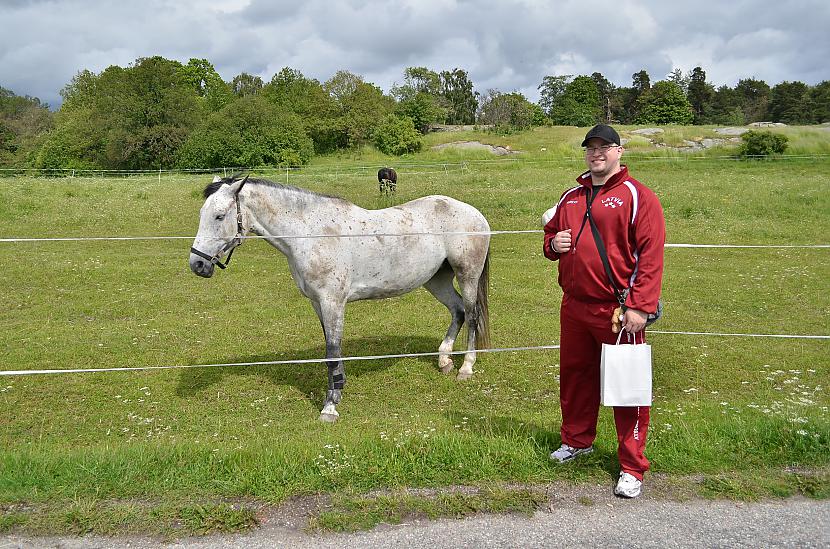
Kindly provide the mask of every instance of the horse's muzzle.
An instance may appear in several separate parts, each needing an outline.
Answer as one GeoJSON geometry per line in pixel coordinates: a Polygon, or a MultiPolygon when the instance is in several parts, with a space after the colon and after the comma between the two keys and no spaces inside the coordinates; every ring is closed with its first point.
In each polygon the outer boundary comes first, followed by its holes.
{"type": "Polygon", "coordinates": [[[210,262],[194,254],[191,254],[189,260],[189,265],[192,272],[201,277],[208,278],[212,277],[214,270],[214,265],[210,262]]]}

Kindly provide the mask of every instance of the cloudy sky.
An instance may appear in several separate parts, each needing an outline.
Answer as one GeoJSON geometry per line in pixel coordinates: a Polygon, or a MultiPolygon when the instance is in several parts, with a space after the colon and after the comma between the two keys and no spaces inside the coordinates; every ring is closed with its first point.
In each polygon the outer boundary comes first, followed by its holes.
{"type": "Polygon", "coordinates": [[[709,82],[733,86],[741,78],[756,77],[772,85],[789,79],[813,84],[830,79],[830,2],[826,0],[700,0],[677,2],[662,0],[409,0],[392,1],[354,0],[0,0],[0,85],[20,95],[35,96],[55,107],[60,104],[60,90],[82,69],[98,72],[111,65],[128,66],[138,58],[158,55],[185,63],[191,58],[208,58],[227,82],[242,72],[260,75],[266,82],[285,65],[323,82],[341,68],[357,74],[388,92],[392,85],[401,83],[405,67],[424,66],[437,72],[458,67],[467,71],[477,90],[519,91],[535,102],[538,98],[537,87],[546,75],[603,73],[613,84],[631,86],[631,74],[645,68],[654,82],[678,67],[686,73],[696,66],[704,67],[709,82]]]}

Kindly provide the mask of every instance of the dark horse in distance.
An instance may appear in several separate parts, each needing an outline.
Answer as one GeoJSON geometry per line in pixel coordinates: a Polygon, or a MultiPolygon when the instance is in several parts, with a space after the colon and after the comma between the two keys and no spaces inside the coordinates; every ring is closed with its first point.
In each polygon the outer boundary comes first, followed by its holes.
{"type": "Polygon", "coordinates": [[[396,190],[397,175],[394,169],[385,167],[378,170],[379,193],[388,195],[394,194],[396,190]]]}

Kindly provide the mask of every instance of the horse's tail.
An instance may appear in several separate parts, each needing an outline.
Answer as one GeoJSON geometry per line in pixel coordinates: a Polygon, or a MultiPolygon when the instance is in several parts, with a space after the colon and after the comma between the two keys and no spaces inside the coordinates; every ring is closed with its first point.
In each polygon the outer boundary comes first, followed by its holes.
{"type": "Polygon", "coordinates": [[[489,268],[490,250],[488,245],[487,253],[485,258],[484,267],[478,282],[476,303],[477,313],[477,319],[475,331],[476,337],[475,343],[477,349],[488,349],[490,345],[489,316],[488,300],[489,282],[489,268]]]}

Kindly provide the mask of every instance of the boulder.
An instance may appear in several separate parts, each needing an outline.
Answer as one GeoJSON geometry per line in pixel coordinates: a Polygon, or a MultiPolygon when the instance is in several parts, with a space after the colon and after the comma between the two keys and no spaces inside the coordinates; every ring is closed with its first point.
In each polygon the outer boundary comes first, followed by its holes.
{"type": "Polygon", "coordinates": [[[723,128],[715,128],[714,131],[720,135],[739,136],[748,131],[750,131],[746,128],[732,127],[725,127],[723,128]]]}
{"type": "Polygon", "coordinates": [[[639,135],[647,135],[645,136],[659,134],[664,132],[664,130],[660,128],[643,128],[636,130],[631,131],[628,133],[639,135]]]}

